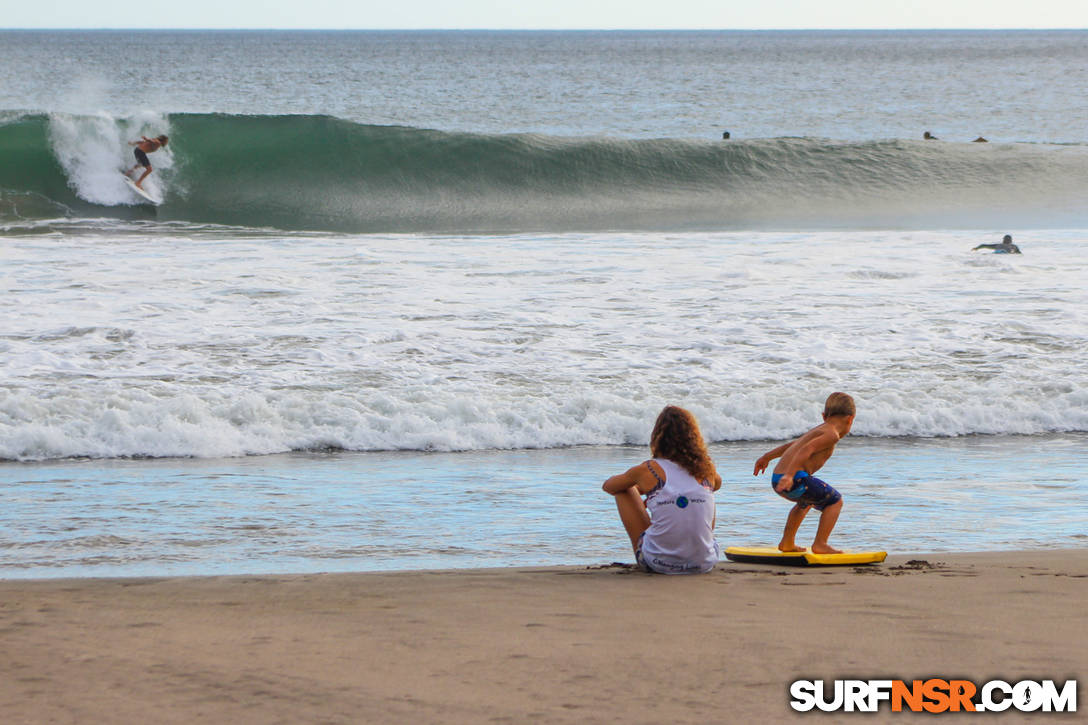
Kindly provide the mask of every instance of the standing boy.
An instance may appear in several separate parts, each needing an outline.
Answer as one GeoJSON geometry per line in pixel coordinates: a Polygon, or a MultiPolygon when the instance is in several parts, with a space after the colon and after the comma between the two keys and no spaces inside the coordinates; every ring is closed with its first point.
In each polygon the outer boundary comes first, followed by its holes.
{"type": "Polygon", "coordinates": [[[801,523],[811,507],[821,511],[817,533],[810,551],[819,554],[842,553],[828,544],[828,539],[842,508],[841,495],[831,486],[812,475],[822,467],[832,454],[836,445],[851,429],[856,410],[853,398],[846,393],[834,392],[827,398],[823,415],[824,422],[796,439],[764,454],[755,462],[754,475],[761,474],[772,460],[782,457],[772,473],[772,486],[777,494],[796,503],[788,515],[783,535],[778,547],[780,551],[805,551],[804,547],[797,546],[794,540],[801,523]]]}

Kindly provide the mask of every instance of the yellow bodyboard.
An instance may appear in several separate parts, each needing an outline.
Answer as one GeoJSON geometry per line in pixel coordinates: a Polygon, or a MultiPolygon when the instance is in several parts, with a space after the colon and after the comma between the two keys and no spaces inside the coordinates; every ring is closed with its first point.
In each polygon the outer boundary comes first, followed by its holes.
{"type": "Polygon", "coordinates": [[[866,564],[883,562],[888,554],[884,551],[848,551],[838,554],[815,554],[807,550],[800,552],[783,552],[773,547],[734,547],[725,548],[725,557],[731,561],[742,563],[753,563],[806,566],[810,565],[825,566],[866,564]]]}

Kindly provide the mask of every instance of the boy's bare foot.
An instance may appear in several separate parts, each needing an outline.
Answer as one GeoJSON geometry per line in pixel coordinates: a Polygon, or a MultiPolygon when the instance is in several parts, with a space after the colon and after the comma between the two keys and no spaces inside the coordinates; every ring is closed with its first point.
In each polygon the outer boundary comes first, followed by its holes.
{"type": "Polygon", "coordinates": [[[843,552],[826,544],[817,544],[815,542],[811,548],[812,553],[819,554],[839,554],[843,552]]]}
{"type": "Polygon", "coordinates": [[[778,546],[778,550],[784,552],[802,552],[806,551],[806,548],[792,543],[780,542],[778,546]]]}

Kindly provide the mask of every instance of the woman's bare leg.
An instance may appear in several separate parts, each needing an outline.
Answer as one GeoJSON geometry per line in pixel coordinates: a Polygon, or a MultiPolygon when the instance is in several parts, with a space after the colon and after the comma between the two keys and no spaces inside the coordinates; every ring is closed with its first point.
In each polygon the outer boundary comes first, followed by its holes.
{"type": "Polygon", "coordinates": [[[633,549],[637,547],[640,537],[649,527],[651,522],[650,517],[637,487],[633,487],[614,496],[620,518],[629,537],[633,549]]]}

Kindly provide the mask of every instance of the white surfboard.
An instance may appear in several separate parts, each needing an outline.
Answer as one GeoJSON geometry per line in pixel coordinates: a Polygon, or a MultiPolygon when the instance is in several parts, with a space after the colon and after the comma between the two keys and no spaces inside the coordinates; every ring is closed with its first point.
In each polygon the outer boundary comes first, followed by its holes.
{"type": "Polygon", "coordinates": [[[140,187],[139,188],[131,178],[124,174],[121,175],[129,188],[136,194],[143,199],[157,206],[162,203],[162,200],[155,197],[146,190],[140,187]]]}

